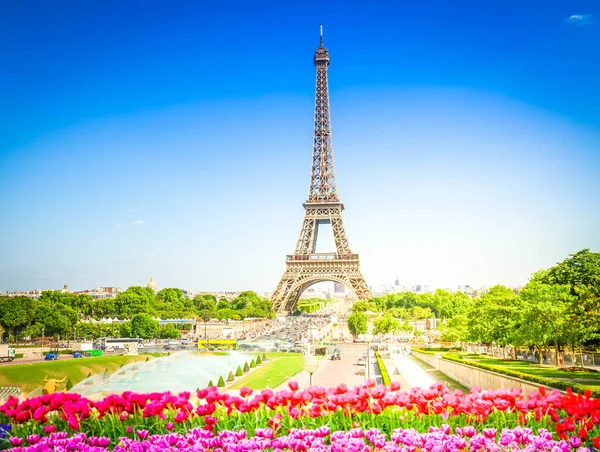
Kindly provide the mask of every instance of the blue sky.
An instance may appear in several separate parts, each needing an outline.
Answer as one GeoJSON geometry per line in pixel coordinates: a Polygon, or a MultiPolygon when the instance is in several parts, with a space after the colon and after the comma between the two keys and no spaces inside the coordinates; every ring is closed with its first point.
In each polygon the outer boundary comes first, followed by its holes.
{"type": "Polygon", "coordinates": [[[330,79],[333,135],[339,195],[346,206],[345,221],[353,251],[360,253],[363,271],[369,285],[391,284],[396,278],[405,283],[454,288],[458,284],[524,284],[533,271],[549,266],[584,247],[600,250],[600,7],[597,1],[445,1],[399,2],[307,1],[297,2],[97,1],[9,1],[0,2],[0,101],[0,291],[69,286],[74,289],[142,284],[153,274],[159,287],[176,286],[196,290],[273,290],[284,269],[285,254],[293,250],[301,224],[310,171],[315,78],[312,57],[318,42],[318,24],[324,23],[324,41],[331,54],[330,79]]]}

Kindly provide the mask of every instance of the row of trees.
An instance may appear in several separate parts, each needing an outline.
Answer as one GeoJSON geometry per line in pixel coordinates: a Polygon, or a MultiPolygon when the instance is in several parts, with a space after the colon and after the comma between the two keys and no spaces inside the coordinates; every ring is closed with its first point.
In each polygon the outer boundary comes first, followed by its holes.
{"type": "MultiPolygon", "coordinates": [[[[65,337],[77,335],[83,337],[90,335],[94,337],[113,336],[145,337],[137,334],[127,334],[127,329],[134,317],[140,314],[145,314],[147,318],[155,317],[164,318],[186,318],[208,320],[215,318],[222,320],[232,319],[239,320],[250,317],[271,318],[275,316],[270,301],[259,296],[251,291],[241,292],[237,298],[231,301],[225,299],[217,300],[213,295],[198,295],[192,299],[184,298],[182,289],[172,288],[163,289],[155,293],[151,288],[133,286],[111,299],[94,299],[86,294],[76,294],[59,291],[44,291],[38,299],[31,299],[27,297],[0,297],[0,326],[13,342],[28,337],[34,338],[44,336],[65,337]],[[128,321],[120,324],[91,324],[86,322],[110,317],[128,321]]],[[[174,338],[177,332],[176,327],[162,327],[159,332],[174,338]]]]}
{"type": "Polygon", "coordinates": [[[558,363],[558,352],[561,347],[581,348],[586,347],[596,347],[600,342],[600,254],[584,249],[552,267],[534,274],[527,285],[517,293],[511,289],[503,286],[495,286],[479,297],[473,299],[465,294],[438,290],[434,294],[397,293],[355,303],[348,319],[349,332],[355,337],[368,331],[368,314],[376,317],[373,322],[373,334],[388,334],[415,329],[417,320],[434,317],[442,319],[441,330],[443,341],[456,342],[472,342],[501,347],[505,351],[507,346],[516,347],[523,346],[536,349],[541,362],[544,349],[553,347],[558,363]]]}
{"type": "Polygon", "coordinates": [[[543,350],[550,347],[554,349],[556,363],[559,362],[559,349],[563,347],[581,350],[585,347],[596,348],[600,341],[600,253],[594,253],[585,248],[549,269],[535,273],[518,295],[506,287],[495,286],[472,303],[467,311],[448,319],[442,329],[442,339],[459,342],[470,341],[501,347],[505,351],[507,346],[514,347],[525,346],[536,350],[538,358],[542,363],[543,350]]]}

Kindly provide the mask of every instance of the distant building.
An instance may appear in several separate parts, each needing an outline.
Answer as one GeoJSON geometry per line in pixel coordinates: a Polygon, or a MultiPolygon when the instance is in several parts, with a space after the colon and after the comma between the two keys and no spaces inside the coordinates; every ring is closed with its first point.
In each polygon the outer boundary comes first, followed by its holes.
{"type": "Polygon", "coordinates": [[[151,275],[149,282],[147,284],[147,288],[149,288],[153,290],[154,291],[156,291],[156,285],[154,281],[152,276],[151,275]]]}

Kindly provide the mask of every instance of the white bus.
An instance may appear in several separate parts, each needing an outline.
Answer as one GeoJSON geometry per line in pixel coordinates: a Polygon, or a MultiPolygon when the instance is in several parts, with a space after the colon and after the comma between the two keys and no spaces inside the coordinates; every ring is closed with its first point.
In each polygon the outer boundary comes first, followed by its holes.
{"type": "Polygon", "coordinates": [[[98,339],[96,348],[103,350],[120,349],[124,349],[126,344],[136,343],[139,349],[143,347],[143,340],[140,338],[101,338],[98,339]]]}

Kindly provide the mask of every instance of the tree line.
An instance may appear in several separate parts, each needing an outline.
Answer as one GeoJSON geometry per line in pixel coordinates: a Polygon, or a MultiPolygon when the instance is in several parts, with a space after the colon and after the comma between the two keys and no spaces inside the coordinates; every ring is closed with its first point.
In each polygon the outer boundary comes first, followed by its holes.
{"type": "Polygon", "coordinates": [[[518,292],[499,284],[478,297],[472,298],[460,292],[454,293],[438,289],[432,294],[418,294],[410,292],[397,293],[355,303],[348,319],[349,331],[355,336],[366,333],[368,329],[368,318],[365,312],[372,311],[377,315],[373,323],[373,334],[397,333],[404,330],[416,330],[416,320],[433,317],[441,319],[441,340],[460,343],[469,342],[505,348],[527,347],[535,351],[541,363],[544,350],[552,348],[557,358],[560,349],[566,347],[573,349],[586,347],[595,348],[600,341],[600,253],[583,249],[550,268],[534,273],[525,287],[518,292]]]}
{"type": "MultiPolygon", "coordinates": [[[[0,326],[3,331],[3,336],[13,342],[17,342],[26,338],[51,337],[59,338],[76,337],[147,337],[136,333],[147,330],[152,317],[167,319],[199,319],[206,321],[215,318],[222,320],[242,320],[249,317],[271,318],[275,316],[270,301],[259,296],[251,291],[241,292],[232,302],[223,298],[218,300],[212,294],[200,295],[193,298],[185,298],[181,289],[175,288],[166,288],[157,292],[147,287],[133,286],[111,298],[95,299],[87,294],[77,294],[60,291],[44,291],[38,299],[21,296],[14,297],[0,296],[0,326]],[[99,320],[105,318],[116,318],[125,322],[117,323],[93,323],[92,320],[99,320]],[[133,321],[138,315],[138,328],[133,321]]],[[[157,331],[157,335],[148,337],[179,337],[178,329],[185,326],[166,325],[157,331]]]]}

